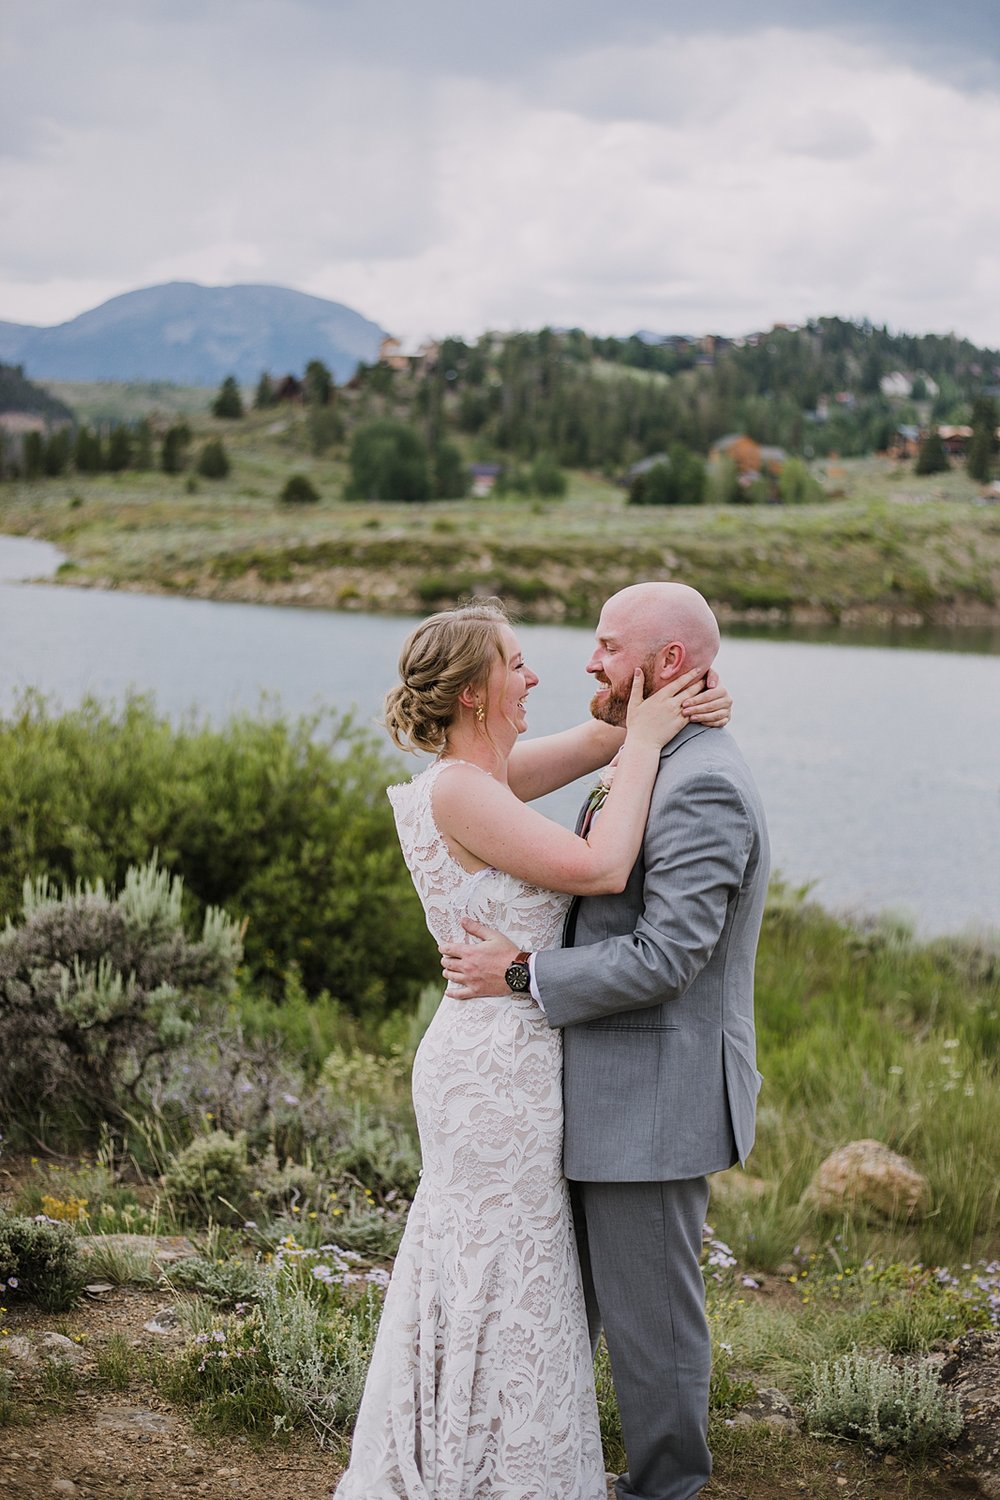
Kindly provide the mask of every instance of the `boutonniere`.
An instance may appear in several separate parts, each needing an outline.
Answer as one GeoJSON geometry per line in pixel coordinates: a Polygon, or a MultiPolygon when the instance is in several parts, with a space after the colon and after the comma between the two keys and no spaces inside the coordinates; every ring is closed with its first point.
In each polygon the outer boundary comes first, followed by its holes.
{"type": "Polygon", "coordinates": [[[591,790],[588,797],[585,816],[590,821],[603,805],[610,790],[616,766],[612,764],[604,769],[598,781],[591,790]]]}

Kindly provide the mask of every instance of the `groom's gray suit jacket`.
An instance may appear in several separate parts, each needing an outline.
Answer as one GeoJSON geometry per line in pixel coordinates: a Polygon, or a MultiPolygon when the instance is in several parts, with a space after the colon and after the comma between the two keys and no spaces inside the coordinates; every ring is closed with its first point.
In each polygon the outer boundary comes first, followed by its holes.
{"type": "Polygon", "coordinates": [[[752,776],[733,738],[725,731],[690,724],[663,750],[641,851],[623,894],[581,898],[569,909],[563,947],[537,953],[534,975],[549,1024],[564,1029],[565,1173],[578,1181],[661,1181],[702,1176],[744,1160],[752,1147],[759,1076],[756,1067],[753,1004],[754,963],[769,874],[769,849],[763,809],[752,776]]]}

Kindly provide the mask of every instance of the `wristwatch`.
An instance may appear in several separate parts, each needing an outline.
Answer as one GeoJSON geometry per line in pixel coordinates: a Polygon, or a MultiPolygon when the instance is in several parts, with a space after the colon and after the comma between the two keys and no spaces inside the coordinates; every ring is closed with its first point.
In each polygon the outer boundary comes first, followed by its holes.
{"type": "Polygon", "coordinates": [[[530,992],[530,972],[528,961],[531,955],[529,951],[521,950],[505,972],[504,979],[510,990],[516,994],[524,994],[530,992]]]}

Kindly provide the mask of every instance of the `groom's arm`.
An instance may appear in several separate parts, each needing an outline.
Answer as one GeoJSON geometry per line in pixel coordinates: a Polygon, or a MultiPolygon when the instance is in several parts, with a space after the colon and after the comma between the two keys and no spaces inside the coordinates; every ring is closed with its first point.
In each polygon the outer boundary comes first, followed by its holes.
{"type": "Polygon", "coordinates": [[[656,1006],[681,996],[708,962],[723,930],[730,901],[741,887],[754,839],[753,825],[740,792],[725,773],[702,771],[699,775],[655,790],[643,848],[645,867],[642,912],[633,933],[578,947],[540,951],[534,958],[534,980],[549,1023],[554,1026],[572,1025],[620,1012],[656,1006]]]}
{"type": "MultiPolygon", "coordinates": [[[[755,837],[754,826],[739,791],[723,771],[701,771],[697,776],[655,786],[643,846],[644,870],[643,909],[633,932],[592,944],[540,951],[532,957],[532,990],[553,1026],[571,1025],[623,1011],[653,1007],[681,996],[710,958],[724,927],[730,900],[741,887],[755,837]]],[[[505,993],[504,972],[517,955],[517,945],[477,923],[464,923],[480,942],[442,945],[443,967],[452,996],[463,999],[505,993]]]]}

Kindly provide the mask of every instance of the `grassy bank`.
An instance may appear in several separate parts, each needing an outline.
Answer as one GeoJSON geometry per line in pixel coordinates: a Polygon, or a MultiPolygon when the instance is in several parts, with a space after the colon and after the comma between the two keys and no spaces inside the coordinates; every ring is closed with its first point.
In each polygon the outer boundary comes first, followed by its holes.
{"type": "MultiPolygon", "coordinates": [[[[61,1279],[40,1310],[26,1275],[5,1295],[0,1332],[31,1338],[54,1326],[88,1352],[78,1370],[44,1367],[10,1380],[0,1345],[0,1442],[44,1456],[53,1466],[91,1463],[92,1437],[74,1421],[125,1398],[182,1426],[183,1455],[203,1464],[205,1443],[228,1475],[290,1465],[314,1487],[331,1482],[344,1460],[386,1278],[416,1180],[416,1149],[406,1085],[414,1048],[435,1007],[436,990],[427,990],[419,1011],[377,1031],[324,1000],[255,998],[244,990],[173,1052],[164,1088],[152,1075],[126,1126],[76,1155],[60,1154],[62,1122],[50,1113],[31,1155],[6,1153],[0,1186],[0,1240],[11,1210],[29,1227],[41,1213],[59,1235],[87,1237],[86,1277],[107,1286],[97,1302],[75,1303],[72,1255],[49,1256],[61,1279]],[[198,1253],[160,1277],[145,1255],[112,1235],[183,1233],[198,1253]],[[180,1334],[169,1342],[150,1335],[144,1322],[166,1300],[179,1310],[180,1334]]],[[[717,1470],[708,1493],[722,1500],[775,1500],[778,1495],[846,1492],[873,1500],[926,1500],[963,1492],[961,1459],[946,1444],[928,1455],[929,1429],[846,1442],[837,1411],[817,1407],[818,1392],[846,1353],[863,1350],[863,1369],[934,1371],[925,1360],[971,1330],[1000,1326],[1000,1230],[995,1143],[1000,976],[996,951],[950,942],[921,945],[891,927],[848,928],[779,888],[769,903],[761,946],[758,1013],[764,1085],[758,1142],[748,1179],[716,1178],[703,1260],[714,1352],[711,1435],[717,1470]],[[931,1212],[918,1223],[817,1216],[804,1205],[802,1190],[826,1151],[855,1136],[875,1136],[906,1154],[931,1182],[931,1212]],[[779,1389],[796,1415],[779,1431],[752,1416],[755,1392],[779,1389]]],[[[621,1434],[606,1358],[600,1355],[598,1386],[607,1465],[622,1466],[621,1434]]],[[[184,1456],[177,1456],[169,1478],[185,1477],[184,1456]]],[[[143,1500],[161,1500],[152,1474],[143,1500]]],[[[145,918],[156,932],[162,918],[148,905],[145,918]]]]}
{"type": "Polygon", "coordinates": [[[471,592],[499,592],[528,620],[592,620],[609,591],[642,577],[679,575],[702,590],[725,619],[825,624],[992,625],[1000,621],[1000,509],[976,504],[978,490],[962,471],[922,479],[884,460],[855,460],[817,467],[831,500],[820,507],[628,507],[619,487],[595,475],[574,474],[565,500],[467,500],[415,505],[343,502],[346,471],[342,456],[310,457],[301,414],[253,413],[237,425],[196,417],[193,452],[207,435],[223,436],[234,463],[229,477],[217,482],[149,471],[0,486],[0,529],[48,538],[67,552],[63,580],[75,584],[331,608],[421,612],[471,592]],[[306,473],[321,496],[318,506],[280,507],[276,497],[292,471],[306,473]]]}
{"type": "MultiPolygon", "coordinates": [[[[241,1435],[276,1445],[317,1493],[343,1460],[387,1276],[420,1170],[408,1079],[416,1046],[437,1005],[438,986],[425,986],[416,1005],[398,1003],[436,965],[424,949],[401,947],[367,987],[351,970],[359,892],[402,924],[405,879],[383,808],[388,765],[372,752],[360,778],[346,773],[334,742],[311,741],[304,726],[238,720],[220,731],[169,728],[144,704],[50,716],[32,702],[3,729],[3,805],[13,808],[0,869],[13,924],[0,943],[1,1262],[0,1339],[56,1328],[91,1349],[90,1363],[58,1373],[49,1363],[10,1376],[0,1342],[0,1445],[91,1464],[92,1430],[72,1423],[122,1399],[153,1405],[189,1433],[169,1482],[211,1434],[228,1473],[253,1464],[241,1435]],[[136,1246],[112,1235],[183,1233],[198,1252],[162,1279],[136,1246]],[[23,914],[14,905],[22,875],[105,876],[110,888],[64,897],[35,883],[23,914]],[[169,1342],[149,1333],[145,1321],[166,1300],[178,1309],[179,1333],[169,1342]],[[121,877],[122,858],[148,857],[156,846],[186,887],[149,868],[121,877]],[[366,859],[346,870],[333,853],[365,844],[366,859]],[[258,828],[245,815],[267,789],[269,813],[258,828]],[[107,1286],[95,1304],[78,1300],[84,1281],[107,1286]]],[[[717,1473],[709,1493],[728,1500],[834,1492],[844,1477],[857,1497],[927,1497],[951,1494],[950,1451],[922,1456],[923,1427],[885,1460],[877,1442],[830,1443],[810,1403],[843,1354],[860,1349],[884,1379],[889,1359],[920,1372],[924,1358],[971,1330],[1000,1326],[1000,1199],[995,1122],[1000,1111],[1000,950],[989,940],[920,942],[892,923],[847,925],[777,885],[767,905],[758,963],[757,1018],[764,1086],[750,1171],[716,1177],[703,1259],[716,1358],[711,1403],[717,1473]],[[928,1184],[920,1218],[887,1218],[858,1207],[817,1214],[805,1190],[828,1153],[858,1138],[874,1138],[907,1157],[928,1184]],[[798,1414],[781,1433],[754,1419],[731,1425],[757,1389],[781,1389],[798,1414]]],[[[621,1464],[620,1431],[605,1364],[599,1364],[601,1411],[609,1468],[621,1464]]],[[[142,1500],[161,1500],[152,1474],[142,1500]]],[[[828,1411],[825,1432],[845,1435],[828,1411]]]]}

